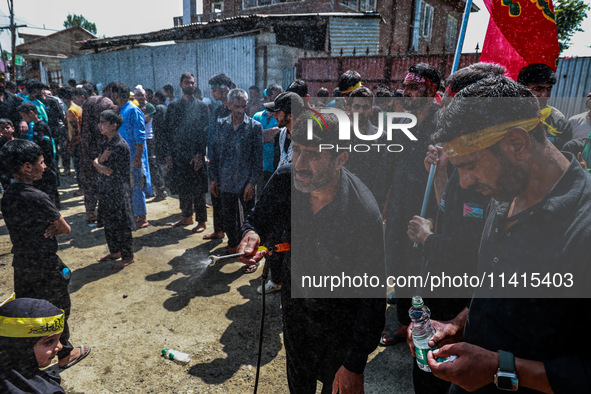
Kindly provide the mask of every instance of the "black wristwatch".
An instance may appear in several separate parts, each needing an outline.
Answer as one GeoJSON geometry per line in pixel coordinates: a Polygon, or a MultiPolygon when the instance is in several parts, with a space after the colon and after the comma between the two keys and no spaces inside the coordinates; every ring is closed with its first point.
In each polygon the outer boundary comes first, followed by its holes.
{"type": "Polygon", "coordinates": [[[494,382],[498,389],[509,391],[517,391],[519,382],[515,369],[515,364],[514,355],[508,351],[499,350],[499,368],[494,377],[494,382]]]}

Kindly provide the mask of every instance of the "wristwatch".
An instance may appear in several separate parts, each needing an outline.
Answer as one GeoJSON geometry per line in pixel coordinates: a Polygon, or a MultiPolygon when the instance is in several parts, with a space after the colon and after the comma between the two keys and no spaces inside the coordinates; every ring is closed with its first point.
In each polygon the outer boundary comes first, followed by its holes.
{"type": "Polygon", "coordinates": [[[509,391],[517,391],[519,382],[515,369],[515,364],[514,355],[508,351],[499,350],[499,368],[494,377],[494,382],[498,389],[509,391]]]}

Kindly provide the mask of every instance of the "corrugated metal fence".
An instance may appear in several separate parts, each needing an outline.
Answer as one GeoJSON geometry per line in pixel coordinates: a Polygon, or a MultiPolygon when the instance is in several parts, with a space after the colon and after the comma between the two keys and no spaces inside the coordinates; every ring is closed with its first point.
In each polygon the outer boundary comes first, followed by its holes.
{"type": "Polygon", "coordinates": [[[549,100],[549,104],[561,110],[567,118],[580,113],[587,111],[585,104],[585,99],[587,95],[591,90],[591,57],[582,57],[578,58],[560,58],[556,72],[557,82],[553,89],[552,94],[553,97],[549,100]]]}
{"type": "Polygon", "coordinates": [[[222,72],[231,77],[236,86],[246,89],[255,83],[255,36],[241,37],[207,40],[159,46],[136,48],[128,50],[91,54],[79,57],[61,60],[62,70],[65,80],[73,78],[79,81],[86,79],[96,84],[105,84],[112,81],[122,81],[132,88],[139,83],[148,88],[160,89],[166,84],[172,84],[180,97],[179,78],[184,71],[194,73],[198,85],[206,96],[209,90],[208,81],[214,74],[222,72]]]}
{"type": "MultiPolygon", "coordinates": [[[[424,62],[433,65],[446,77],[450,73],[453,61],[453,55],[424,55],[422,56],[392,57],[382,56],[374,56],[314,58],[302,58],[298,64],[298,77],[307,81],[310,94],[314,95],[320,87],[326,87],[330,91],[337,86],[338,77],[344,72],[350,69],[356,70],[361,74],[363,82],[370,87],[379,83],[389,84],[394,89],[402,87],[402,83],[409,67],[414,64],[424,62]]],[[[460,68],[479,61],[480,54],[466,54],[461,56],[459,67],[460,68]]]]}
{"type": "Polygon", "coordinates": [[[378,51],[380,28],[380,19],[344,18],[340,18],[332,17],[330,20],[330,51],[332,55],[342,55],[346,56],[359,55],[377,55],[378,51]]]}

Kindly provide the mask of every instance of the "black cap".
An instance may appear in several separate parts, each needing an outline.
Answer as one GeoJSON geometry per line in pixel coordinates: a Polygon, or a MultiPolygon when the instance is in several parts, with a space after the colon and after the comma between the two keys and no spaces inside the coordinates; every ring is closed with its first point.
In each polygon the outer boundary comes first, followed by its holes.
{"type": "Polygon", "coordinates": [[[301,97],[297,94],[293,92],[283,92],[276,97],[274,102],[266,103],[265,102],[264,107],[270,112],[276,112],[282,110],[288,113],[300,112],[304,106],[304,103],[301,97]],[[294,104],[294,108],[292,110],[292,103],[294,104]]]}

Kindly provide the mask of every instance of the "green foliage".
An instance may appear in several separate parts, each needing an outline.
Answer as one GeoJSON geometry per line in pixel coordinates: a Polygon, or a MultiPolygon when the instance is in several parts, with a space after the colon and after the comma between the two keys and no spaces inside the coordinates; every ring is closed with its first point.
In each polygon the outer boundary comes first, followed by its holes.
{"type": "Polygon", "coordinates": [[[591,7],[582,0],[554,0],[554,5],[556,21],[557,25],[558,37],[561,52],[570,46],[570,39],[575,32],[584,31],[579,27],[586,15],[586,13],[591,7]]]}
{"type": "Polygon", "coordinates": [[[65,28],[71,28],[69,27],[79,26],[94,34],[97,34],[97,29],[96,24],[89,21],[83,16],[74,14],[68,14],[66,20],[63,24],[65,28]]]}

